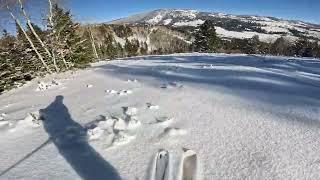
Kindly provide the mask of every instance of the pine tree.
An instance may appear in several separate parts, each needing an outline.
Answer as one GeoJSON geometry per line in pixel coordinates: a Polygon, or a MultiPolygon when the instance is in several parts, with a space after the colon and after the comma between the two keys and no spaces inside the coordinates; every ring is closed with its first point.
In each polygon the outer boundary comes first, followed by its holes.
{"type": "Polygon", "coordinates": [[[73,22],[72,17],[69,11],[65,11],[56,4],[53,7],[53,18],[52,16],[53,25],[52,29],[56,29],[55,30],[54,36],[58,38],[55,40],[55,45],[58,50],[59,56],[67,62],[71,62],[74,67],[84,67],[88,65],[88,63],[92,62],[93,58],[93,54],[90,47],[91,47],[90,39],[81,36],[77,31],[79,24],[73,22]]]}
{"type": "Polygon", "coordinates": [[[116,58],[118,53],[117,50],[118,50],[116,45],[114,43],[114,39],[112,34],[107,34],[109,35],[106,35],[104,42],[104,57],[110,59],[114,59],[116,58]]]}
{"type": "Polygon", "coordinates": [[[309,41],[305,38],[302,38],[298,39],[295,43],[293,48],[295,53],[295,55],[305,57],[311,57],[313,56],[312,51],[312,45],[310,41],[309,41]]]}
{"type": "Polygon", "coordinates": [[[313,49],[312,47],[314,57],[320,58],[320,46],[319,41],[315,41],[313,44],[313,49]]]}
{"type": "Polygon", "coordinates": [[[144,42],[143,44],[142,42],[140,49],[140,53],[143,55],[147,55],[148,51],[148,46],[146,42],[144,42]]]}
{"type": "Polygon", "coordinates": [[[130,57],[132,53],[131,50],[132,52],[132,45],[130,41],[126,38],[125,45],[124,46],[124,50],[127,57],[130,57]]]}
{"type": "Polygon", "coordinates": [[[194,50],[200,52],[215,52],[219,46],[219,43],[220,41],[216,33],[215,27],[214,26],[213,21],[207,20],[200,26],[198,31],[195,34],[195,40],[193,46],[194,46],[194,50]]]}

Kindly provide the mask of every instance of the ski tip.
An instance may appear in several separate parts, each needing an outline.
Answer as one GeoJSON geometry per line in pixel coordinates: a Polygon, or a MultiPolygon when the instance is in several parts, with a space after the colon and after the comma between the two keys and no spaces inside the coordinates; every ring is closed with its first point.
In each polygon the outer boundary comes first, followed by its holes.
{"type": "Polygon", "coordinates": [[[163,149],[159,149],[157,155],[160,159],[161,158],[165,156],[168,156],[169,154],[169,152],[167,150],[163,149]]]}
{"type": "Polygon", "coordinates": [[[184,153],[184,155],[188,156],[195,155],[196,155],[196,152],[190,149],[186,148],[182,148],[182,149],[184,153]]]}

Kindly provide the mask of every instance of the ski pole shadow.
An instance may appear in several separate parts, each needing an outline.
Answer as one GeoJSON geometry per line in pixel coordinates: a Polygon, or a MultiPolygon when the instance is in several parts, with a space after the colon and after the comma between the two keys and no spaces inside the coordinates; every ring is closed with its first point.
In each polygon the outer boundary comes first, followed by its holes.
{"type": "Polygon", "coordinates": [[[44,109],[40,110],[40,114],[43,121],[43,125],[45,130],[54,144],[57,148],[59,152],[70,165],[76,172],[80,177],[86,180],[107,180],[105,179],[119,180],[121,179],[118,173],[114,167],[109,163],[97,152],[88,144],[86,133],[86,129],[72,119],[68,109],[63,102],[64,96],[57,96],[53,102],[48,106],[44,109]]]}

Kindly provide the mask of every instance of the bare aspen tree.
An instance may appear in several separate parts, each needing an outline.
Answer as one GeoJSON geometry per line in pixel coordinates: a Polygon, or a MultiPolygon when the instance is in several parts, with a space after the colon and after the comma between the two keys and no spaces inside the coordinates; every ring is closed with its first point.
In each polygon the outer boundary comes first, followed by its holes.
{"type": "MultiPolygon", "coordinates": [[[[49,6],[49,15],[48,20],[49,18],[49,23],[52,29],[52,36],[54,43],[58,43],[59,39],[60,33],[57,33],[57,31],[54,27],[53,18],[54,14],[53,16],[53,7],[54,3],[58,3],[55,1],[53,3],[53,0],[48,0],[49,6]]],[[[64,53],[63,51],[56,47],[56,44],[53,44],[52,47],[52,54],[54,57],[56,52],[60,53],[61,57],[62,60],[64,64],[66,69],[69,69],[69,67],[64,57],[64,53]]]]}
{"type": "Polygon", "coordinates": [[[92,29],[90,25],[89,24],[88,28],[90,35],[91,42],[93,50],[93,53],[97,59],[99,58],[95,44],[95,41],[93,35],[92,29]]]}
{"type": "Polygon", "coordinates": [[[26,20],[27,24],[30,29],[32,33],[36,38],[39,42],[49,57],[53,59],[54,66],[56,71],[57,71],[58,73],[59,69],[56,64],[55,60],[49,50],[39,36],[34,29],[34,28],[31,21],[24,8],[23,4],[21,0],[18,0],[18,3],[19,1],[21,11],[26,20]]]}
{"type": "MultiPolygon", "coordinates": [[[[49,4],[49,17],[48,17],[50,25],[52,29],[52,36],[54,37],[52,37],[54,40],[55,42],[55,29],[53,28],[54,26],[52,18],[53,18],[53,5],[52,0],[48,0],[49,4]]],[[[55,67],[58,72],[59,70],[59,69],[57,65],[55,53],[57,52],[56,49],[55,44],[52,44],[52,59],[55,67]]]]}
{"type": "Polygon", "coordinates": [[[24,29],[21,23],[18,18],[14,15],[9,6],[8,4],[6,7],[8,11],[12,18],[16,23],[22,31],[24,35],[28,41],[33,50],[37,55],[39,59],[42,63],[43,65],[49,73],[52,73],[51,69],[49,67],[44,60],[43,56],[42,56],[36,48],[34,44],[29,36],[24,29]]]}
{"type": "Polygon", "coordinates": [[[59,48],[59,43],[60,33],[66,26],[66,25],[62,27],[59,30],[55,29],[53,20],[54,14],[53,9],[54,5],[59,4],[59,5],[63,4],[64,1],[62,0],[48,0],[49,9],[48,14],[48,18],[49,22],[48,23],[51,29],[51,37],[53,42],[51,42],[51,49],[54,63],[56,64],[57,60],[60,59],[61,59],[66,69],[69,69],[69,66],[65,58],[65,53],[63,49],[59,48]],[[57,58],[56,56],[57,54],[57,58]]]}

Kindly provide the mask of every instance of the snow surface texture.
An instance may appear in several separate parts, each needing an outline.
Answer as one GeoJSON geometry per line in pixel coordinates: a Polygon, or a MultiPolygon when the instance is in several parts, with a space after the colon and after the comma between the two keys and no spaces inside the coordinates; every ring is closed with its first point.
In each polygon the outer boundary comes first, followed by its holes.
{"type": "Polygon", "coordinates": [[[158,149],[167,149],[170,153],[170,169],[178,167],[182,146],[197,152],[197,158],[202,168],[201,172],[204,179],[269,179],[320,179],[320,61],[313,59],[214,54],[200,54],[194,53],[163,56],[153,56],[129,58],[125,61],[99,62],[86,70],[49,76],[44,79],[36,80],[20,88],[0,95],[0,141],[1,147],[0,160],[0,179],[145,179],[149,173],[149,165],[158,149]],[[38,87],[38,81],[51,83],[50,78],[62,83],[58,86],[44,91],[35,91],[38,87]],[[128,90],[132,92],[125,95],[117,94],[128,90]]]}

